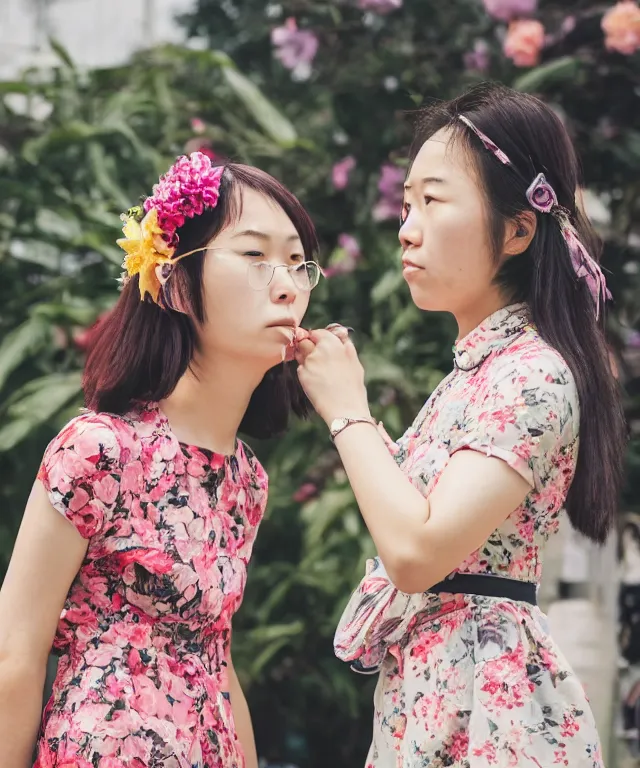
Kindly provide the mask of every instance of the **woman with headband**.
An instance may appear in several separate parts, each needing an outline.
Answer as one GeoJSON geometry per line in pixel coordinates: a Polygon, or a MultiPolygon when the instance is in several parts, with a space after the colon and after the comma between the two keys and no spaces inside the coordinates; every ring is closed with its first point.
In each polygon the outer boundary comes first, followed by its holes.
{"type": "Polygon", "coordinates": [[[487,84],[426,111],[419,126],[406,185],[400,225],[403,273],[415,303],[422,310],[452,312],[459,326],[451,374],[442,381],[399,442],[392,445],[370,415],[361,366],[348,336],[315,331],[297,349],[300,380],[318,412],[327,422],[378,554],[345,610],[335,637],[336,654],[360,673],[378,673],[373,735],[366,768],[486,767],[493,766],[602,768],[603,758],[595,723],[581,684],[550,636],[545,618],[535,603],[543,550],[565,508],[574,527],[595,542],[604,541],[616,518],[626,433],[618,388],[610,367],[603,330],[604,306],[609,294],[596,259],[596,238],[576,202],[578,163],[570,139],[555,113],[535,97],[487,84]]]}
{"type": "Polygon", "coordinates": [[[83,380],[87,410],[67,424],[47,448],[28,503],[0,599],[0,766],[29,766],[40,713],[46,662],[52,643],[61,657],[52,696],[46,707],[38,742],[37,768],[258,768],[249,712],[230,657],[231,621],[242,600],[251,551],[267,498],[267,476],[249,447],[236,438],[237,432],[263,438],[284,431],[291,411],[303,416],[309,406],[290,364],[283,364],[321,272],[313,257],[318,245],[313,224],[296,198],[267,173],[237,163],[216,167],[200,152],[178,159],[143,204],[124,215],[124,287],[118,303],[95,333],[83,380]]]}

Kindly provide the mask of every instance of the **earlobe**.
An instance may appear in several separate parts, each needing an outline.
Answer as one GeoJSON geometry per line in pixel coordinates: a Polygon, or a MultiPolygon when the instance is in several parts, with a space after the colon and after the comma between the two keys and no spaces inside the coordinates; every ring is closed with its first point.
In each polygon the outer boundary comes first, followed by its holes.
{"type": "Polygon", "coordinates": [[[527,250],[533,239],[536,233],[537,221],[535,213],[529,211],[525,211],[516,218],[508,222],[505,230],[504,255],[508,257],[520,254],[527,250]]]}

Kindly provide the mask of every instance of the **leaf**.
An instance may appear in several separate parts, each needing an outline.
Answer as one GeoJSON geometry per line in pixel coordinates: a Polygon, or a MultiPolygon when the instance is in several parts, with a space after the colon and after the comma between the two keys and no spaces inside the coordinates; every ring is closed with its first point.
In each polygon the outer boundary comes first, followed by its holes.
{"type": "Polygon", "coordinates": [[[48,375],[30,382],[12,396],[7,408],[7,413],[10,420],[0,431],[0,452],[7,451],[11,449],[26,437],[34,429],[44,423],[73,398],[81,393],[81,371],[75,371],[71,373],[48,375]]]}
{"type": "Polygon", "coordinates": [[[37,211],[36,218],[36,228],[43,234],[67,241],[68,243],[72,243],[81,233],[81,226],[79,220],[72,216],[64,216],[56,211],[45,208],[41,208],[37,211]]]}
{"type": "Polygon", "coordinates": [[[50,37],[48,41],[52,49],[63,63],[65,64],[68,69],[75,71],[75,66],[69,54],[64,46],[57,39],[50,37]]]}
{"type": "Polygon", "coordinates": [[[305,534],[305,543],[309,550],[322,541],[328,528],[353,504],[353,492],[348,485],[346,488],[326,490],[318,500],[313,502],[304,510],[303,517],[308,522],[305,534]]]}
{"type": "Polygon", "coordinates": [[[580,61],[576,58],[567,56],[556,59],[550,62],[534,68],[518,78],[516,80],[513,86],[515,89],[526,93],[536,92],[551,84],[556,84],[563,81],[574,82],[581,68],[580,61]]]}
{"type": "Polygon", "coordinates": [[[280,112],[270,102],[252,82],[238,71],[234,66],[225,66],[222,71],[226,81],[236,95],[265,131],[276,141],[283,144],[292,144],[296,141],[297,133],[292,123],[280,112]]]}
{"type": "Polygon", "coordinates": [[[33,316],[7,335],[0,346],[0,392],[4,386],[10,374],[25,360],[41,348],[50,339],[50,331],[48,325],[41,317],[33,316]]]}
{"type": "Polygon", "coordinates": [[[371,300],[374,305],[380,304],[388,299],[392,295],[399,291],[404,281],[401,270],[397,269],[393,269],[386,272],[373,288],[371,292],[371,300]]]}

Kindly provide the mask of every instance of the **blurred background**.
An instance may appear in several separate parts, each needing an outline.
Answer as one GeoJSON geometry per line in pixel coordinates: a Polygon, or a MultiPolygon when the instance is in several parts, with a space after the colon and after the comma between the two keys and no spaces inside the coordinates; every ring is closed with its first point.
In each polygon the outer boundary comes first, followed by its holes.
{"type": "MultiPolygon", "coordinates": [[[[119,213],[138,201],[178,154],[198,149],[214,156],[258,165],[285,182],[308,207],[318,227],[328,279],[315,292],[307,320],[311,326],[336,321],[355,327],[375,414],[398,437],[450,366],[455,327],[450,317],[420,314],[411,302],[399,269],[397,220],[413,111],[428,99],[451,97],[472,83],[491,78],[544,98],[564,120],[584,162],[584,204],[605,240],[604,263],[616,302],[609,319],[610,347],[624,388],[632,437],[618,534],[603,548],[591,547],[564,529],[548,549],[541,599],[556,637],[590,694],[611,766],[639,766],[636,717],[640,695],[640,441],[640,8],[635,0],[563,0],[282,0],[0,0],[0,579],[6,568],[23,509],[45,445],[81,405],[80,376],[91,327],[117,298],[119,213]]],[[[269,510],[257,543],[246,598],[236,623],[234,656],[253,714],[259,752],[265,765],[348,768],[363,765],[371,731],[373,679],[353,674],[333,657],[332,636],[338,618],[373,549],[324,426],[313,422],[296,425],[284,439],[254,445],[272,477],[269,510]]]]}

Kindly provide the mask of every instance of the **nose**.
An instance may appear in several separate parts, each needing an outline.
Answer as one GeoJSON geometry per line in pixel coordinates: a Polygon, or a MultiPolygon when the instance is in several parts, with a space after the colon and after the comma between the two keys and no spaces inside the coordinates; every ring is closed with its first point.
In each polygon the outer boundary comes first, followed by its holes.
{"type": "MultiPolygon", "coordinates": [[[[270,288],[271,299],[274,303],[288,305],[293,303],[296,299],[299,291],[289,271],[285,268],[280,268],[276,267],[274,270],[270,288]]],[[[281,267],[285,265],[277,265],[281,267]]]]}
{"type": "Polygon", "coordinates": [[[422,230],[416,217],[412,210],[406,219],[402,224],[399,231],[399,240],[403,250],[407,250],[411,247],[420,247],[422,244],[422,230]]]}

